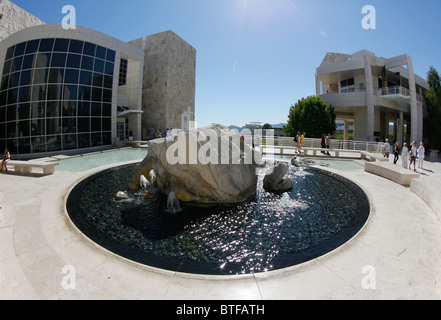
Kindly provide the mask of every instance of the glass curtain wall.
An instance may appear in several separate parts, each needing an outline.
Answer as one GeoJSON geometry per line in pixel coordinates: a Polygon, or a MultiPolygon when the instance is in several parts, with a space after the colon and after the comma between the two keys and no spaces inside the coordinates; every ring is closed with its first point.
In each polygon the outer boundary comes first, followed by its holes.
{"type": "Polygon", "coordinates": [[[0,93],[0,149],[2,153],[6,146],[12,154],[25,154],[69,150],[108,145],[112,144],[111,129],[111,116],[112,94],[115,59],[115,51],[87,42],[70,39],[55,38],[57,39],[39,39],[21,43],[11,47],[7,51],[2,73],[0,93]]]}

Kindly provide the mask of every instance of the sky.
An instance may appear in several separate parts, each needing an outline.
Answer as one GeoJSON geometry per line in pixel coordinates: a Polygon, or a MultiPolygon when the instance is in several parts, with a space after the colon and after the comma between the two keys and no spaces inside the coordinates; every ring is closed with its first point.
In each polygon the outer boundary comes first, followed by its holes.
{"type": "Polygon", "coordinates": [[[17,5],[41,19],[46,23],[61,23],[66,14],[61,13],[64,5],[73,5],[76,10],[76,24],[94,29],[126,42],[163,31],[172,30],[196,49],[196,98],[195,105],[197,126],[204,126],[213,123],[242,126],[251,122],[258,122],[275,124],[287,122],[290,107],[300,99],[315,94],[315,72],[328,52],[351,54],[364,49],[386,58],[408,53],[412,58],[415,73],[426,79],[428,70],[432,66],[441,72],[441,1],[364,0],[144,0],[106,1],[102,0],[11,0],[17,5]],[[368,15],[362,13],[362,8],[367,5],[375,7],[376,29],[364,29],[361,21],[368,15]]]}

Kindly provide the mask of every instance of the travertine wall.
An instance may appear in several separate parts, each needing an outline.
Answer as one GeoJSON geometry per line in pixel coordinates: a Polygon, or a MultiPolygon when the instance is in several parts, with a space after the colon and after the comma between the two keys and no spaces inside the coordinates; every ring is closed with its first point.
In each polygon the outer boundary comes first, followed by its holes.
{"type": "Polygon", "coordinates": [[[39,19],[28,12],[22,9],[8,0],[0,0],[0,13],[1,17],[0,22],[0,41],[8,37],[14,33],[21,30],[26,28],[44,24],[44,22],[39,19]]]}
{"type": "Polygon", "coordinates": [[[181,117],[183,113],[188,111],[189,107],[192,112],[191,120],[194,120],[195,106],[195,86],[196,50],[173,32],[168,31],[138,39],[130,42],[130,43],[145,50],[142,104],[144,110],[142,123],[143,129],[143,139],[147,139],[151,137],[151,131],[159,129],[163,134],[167,128],[181,128],[181,117]]]}

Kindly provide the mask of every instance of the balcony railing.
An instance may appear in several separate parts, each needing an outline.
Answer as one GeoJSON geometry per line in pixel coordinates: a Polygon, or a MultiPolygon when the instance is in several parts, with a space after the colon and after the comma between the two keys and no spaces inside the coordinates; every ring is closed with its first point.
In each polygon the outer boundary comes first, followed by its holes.
{"type": "Polygon", "coordinates": [[[410,94],[409,89],[406,88],[401,86],[394,86],[392,87],[388,87],[380,88],[379,91],[383,96],[386,95],[400,95],[408,97],[410,97],[410,94]]]}

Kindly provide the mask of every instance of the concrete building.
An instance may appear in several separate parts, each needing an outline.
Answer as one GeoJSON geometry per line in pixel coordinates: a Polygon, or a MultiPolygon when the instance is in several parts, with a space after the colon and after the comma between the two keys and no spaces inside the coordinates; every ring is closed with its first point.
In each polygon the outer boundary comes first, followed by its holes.
{"type": "Polygon", "coordinates": [[[345,120],[345,136],[347,137],[348,122],[354,122],[354,139],[372,141],[376,139],[390,138],[395,139],[399,142],[408,141],[423,141],[423,111],[425,106],[424,93],[428,88],[427,82],[422,78],[414,73],[412,60],[410,56],[405,54],[387,59],[382,57],[377,57],[374,53],[363,50],[353,54],[327,53],[323,61],[316,71],[316,94],[334,107],[338,120],[345,120]]]}
{"type": "Polygon", "coordinates": [[[149,36],[127,43],[92,29],[78,26],[74,29],[65,30],[61,24],[47,24],[6,0],[0,3],[0,39],[0,70],[1,77],[0,100],[0,149],[8,148],[12,154],[26,156],[63,151],[72,151],[107,147],[129,139],[138,140],[151,138],[151,132],[159,129],[163,134],[167,128],[180,128],[194,120],[195,108],[195,76],[196,50],[171,31],[149,36]]]}

